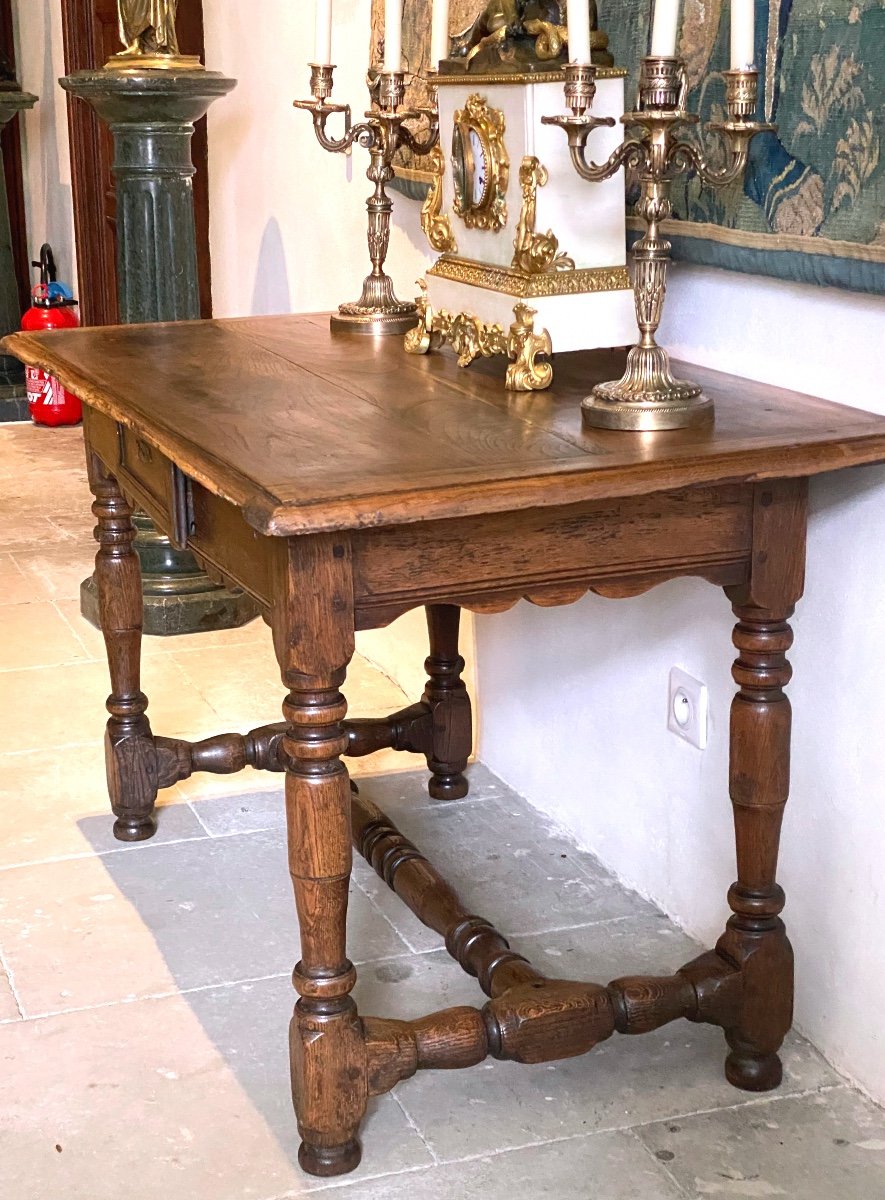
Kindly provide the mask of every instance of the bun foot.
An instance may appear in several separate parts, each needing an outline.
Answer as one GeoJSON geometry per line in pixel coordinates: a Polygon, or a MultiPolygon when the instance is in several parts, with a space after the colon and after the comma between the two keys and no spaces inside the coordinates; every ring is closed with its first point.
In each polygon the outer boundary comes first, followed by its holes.
{"type": "Polygon", "coordinates": [[[783,1070],[781,1061],[777,1053],[760,1057],[733,1052],[727,1056],[725,1071],[726,1078],[734,1087],[751,1092],[767,1092],[777,1088],[782,1084],[783,1070]]]}
{"type": "Polygon", "coordinates": [[[148,840],[153,837],[157,829],[156,817],[152,815],[147,817],[131,818],[118,818],[115,822],[113,828],[114,837],[118,840],[125,842],[137,842],[148,840]]]}
{"type": "Polygon", "coordinates": [[[352,1139],[342,1145],[334,1147],[318,1147],[302,1142],[298,1154],[299,1165],[306,1173],[319,1177],[332,1177],[352,1172],[361,1162],[361,1147],[358,1140],[352,1139]]]}
{"type": "Polygon", "coordinates": [[[457,800],[467,797],[469,785],[466,776],[460,773],[446,775],[432,775],[428,784],[428,789],[430,797],[437,800],[457,800]]]}

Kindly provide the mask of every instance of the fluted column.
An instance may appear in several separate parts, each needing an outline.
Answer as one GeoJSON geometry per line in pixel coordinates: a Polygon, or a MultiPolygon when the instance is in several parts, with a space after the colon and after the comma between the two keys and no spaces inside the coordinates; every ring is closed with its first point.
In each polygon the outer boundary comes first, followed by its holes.
{"type": "MultiPolygon", "coordinates": [[[[213,101],[231,91],[237,82],[216,72],[197,70],[143,70],[136,72],[103,69],[76,73],[60,81],[66,91],[88,102],[109,127],[114,138],[119,309],[123,324],[198,319],[200,314],[193,189],[192,139],[195,121],[204,116],[213,101]]],[[[204,575],[192,554],[175,550],[144,514],[136,514],[136,549],[142,564],[145,633],[167,635],[236,627],[256,617],[258,608],[245,592],[223,588],[204,575]]],[[[99,624],[96,582],[90,577],[81,587],[81,612],[94,624],[99,624]]]]}
{"type": "MultiPolygon", "coordinates": [[[[13,259],[11,230],[2,155],[0,150],[0,337],[20,329],[22,315],[13,259]]],[[[0,421],[28,420],[28,411],[23,364],[10,355],[0,354],[0,421]]],[[[0,127],[6,126],[19,112],[31,108],[37,101],[37,97],[20,89],[17,84],[4,84],[0,89],[0,127]]]]}

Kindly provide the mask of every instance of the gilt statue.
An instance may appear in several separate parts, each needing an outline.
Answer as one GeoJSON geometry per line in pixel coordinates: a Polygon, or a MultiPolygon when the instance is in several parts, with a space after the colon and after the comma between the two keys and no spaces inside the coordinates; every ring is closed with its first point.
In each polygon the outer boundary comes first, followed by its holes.
{"type": "MultiPolygon", "coordinates": [[[[489,0],[484,8],[469,27],[453,39],[449,61],[453,70],[489,70],[520,71],[543,70],[567,60],[567,0],[489,0]]],[[[613,61],[607,51],[608,37],[599,30],[595,0],[591,0],[590,9],[592,58],[600,66],[611,65],[613,61]]]]}
{"type": "Polygon", "coordinates": [[[199,58],[181,55],[176,28],[178,0],[117,0],[120,38],[124,48],[105,65],[113,69],[156,68],[199,69],[199,58]]]}

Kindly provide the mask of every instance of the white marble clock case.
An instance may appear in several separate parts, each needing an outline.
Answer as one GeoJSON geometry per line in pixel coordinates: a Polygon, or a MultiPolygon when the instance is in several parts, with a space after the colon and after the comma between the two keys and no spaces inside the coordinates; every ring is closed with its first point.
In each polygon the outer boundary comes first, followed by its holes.
{"type": "MultiPolygon", "coordinates": [[[[506,330],[513,321],[513,307],[520,299],[536,310],[535,328],[549,330],[555,352],[632,344],[637,337],[632,288],[622,286],[612,290],[589,290],[549,295],[528,294],[518,286],[503,292],[436,273],[466,260],[480,267],[510,268],[514,252],[514,241],[522,204],[519,169],[525,155],[535,155],[550,174],[546,186],[537,190],[537,232],[554,231],[561,251],[573,259],[577,269],[626,268],[626,231],[623,171],[599,185],[582,181],[572,165],[565,135],[559,127],[542,125],[540,117],[564,111],[561,74],[551,72],[534,81],[507,82],[485,78],[456,77],[458,82],[439,82],[440,136],[445,162],[443,213],[449,214],[458,252],[446,255],[427,274],[428,296],[432,309],[471,314],[487,324],[500,324],[506,330]],[[510,166],[507,193],[508,222],[498,232],[471,228],[455,213],[451,150],[455,114],[474,92],[505,114],[505,142],[510,166]]],[[[593,159],[603,161],[623,138],[624,71],[600,68],[593,111],[616,118],[615,127],[597,129],[590,135],[589,146],[593,159]]],[[[551,287],[572,287],[564,277],[551,287]]],[[[597,285],[606,278],[600,270],[597,285]]]]}

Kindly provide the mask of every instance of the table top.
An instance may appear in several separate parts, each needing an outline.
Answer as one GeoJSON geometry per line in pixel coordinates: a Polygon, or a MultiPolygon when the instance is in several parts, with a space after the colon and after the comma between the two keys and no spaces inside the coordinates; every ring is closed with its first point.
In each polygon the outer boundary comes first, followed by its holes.
{"type": "Polygon", "coordinates": [[[698,382],[716,402],[716,424],[704,429],[643,434],[582,429],[580,401],[597,381],[620,377],[624,353],[609,350],[556,356],[554,386],[547,392],[523,394],[504,391],[502,361],[479,361],[462,371],[449,350],[422,357],[405,355],[401,339],[332,334],[322,314],[12,334],[3,341],[7,352],[52,372],[87,404],[136,429],[195,480],[239,506],[255,529],[275,535],[370,527],[571,503],[717,483],[805,476],[862,463],[885,461],[885,417],[697,367],[677,366],[676,373],[698,382]]]}

